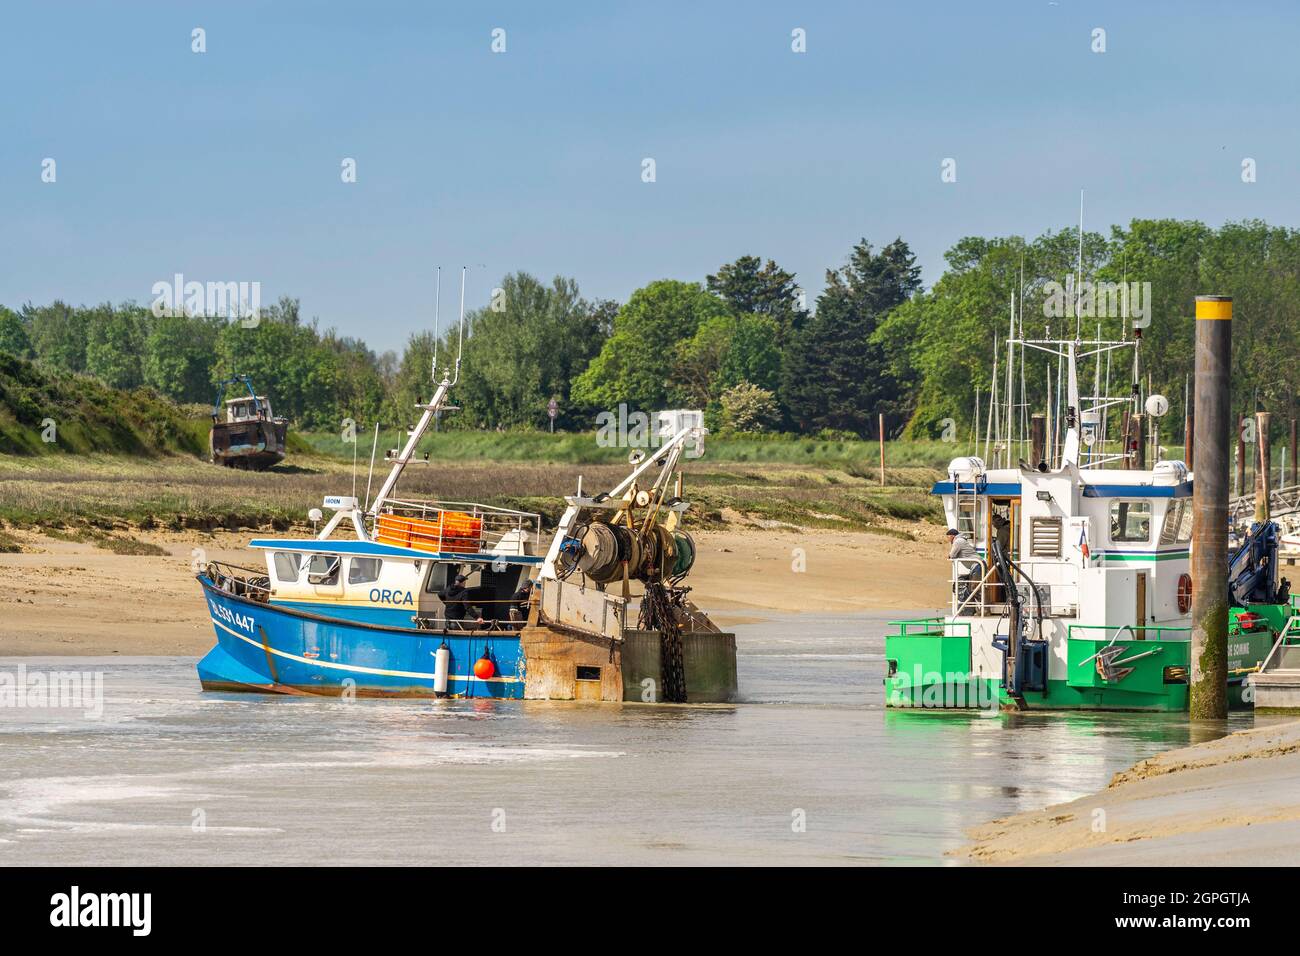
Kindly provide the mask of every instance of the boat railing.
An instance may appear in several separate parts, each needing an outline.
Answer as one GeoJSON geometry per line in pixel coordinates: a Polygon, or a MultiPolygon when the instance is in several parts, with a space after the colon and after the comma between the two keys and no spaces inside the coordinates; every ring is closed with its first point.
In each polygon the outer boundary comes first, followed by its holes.
{"type": "Polygon", "coordinates": [[[887,626],[894,630],[888,636],[892,637],[964,637],[968,639],[971,637],[971,626],[970,622],[953,621],[940,617],[928,617],[924,618],[894,620],[887,622],[887,626]]]}
{"type": "Polygon", "coordinates": [[[388,499],[374,519],[373,535],[377,541],[432,552],[481,553],[512,555],[528,555],[541,538],[541,518],[539,514],[469,502],[430,500],[402,500],[388,499]]]}
{"type": "Polygon", "coordinates": [[[1295,642],[1300,641],[1300,626],[1294,627],[1300,620],[1295,614],[1294,595],[1291,600],[1291,613],[1265,658],[1257,668],[1261,672],[1268,670],[1274,658],[1283,647],[1295,646],[1295,642]]]}
{"type": "Polygon", "coordinates": [[[424,630],[471,635],[480,635],[497,634],[516,635],[526,626],[527,622],[524,618],[510,620],[486,619],[481,622],[474,620],[441,618],[421,616],[413,618],[417,630],[424,630]]]}
{"type": "Polygon", "coordinates": [[[1096,625],[1074,624],[1067,626],[1067,640],[1079,639],[1096,640],[1106,639],[1110,646],[1126,635],[1128,640],[1173,641],[1190,641],[1191,627],[1134,623],[1121,625],[1104,624],[1096,625]],[[1091,635],[1077,632],[1093,632],[1091,635]],[[1174,635],[1188,635],[1183,637],[1174,635]]]}
{"type": "Polygon", "coordinates": [[[210,561],[206,568],[207,575],[218,589],[239,596],[248,597],[265,602],[271,595],[270,580],[264,569],[256,569],[219,561],[210,561]]]}
{"type": "MultiPolygon", "coordinates": [[[[1006,584],[996,579],[996,570],[982,559],[962,558],[952,560],[951,593],[951,616],[999,616],[1007,612],[1006,584]]],[[[1026,614],[1034,616],[1038,615],[1040,599],[1043,616],[1074,617],[1078,610],[1078,582],[1040,580],[1036,572],[1048,568],[1067,566],[1057,562],[1019,562],[1018,567],[1034,581],[1038,593],[1029,592],[1021,600],[1026,614]]],[[[1028,591],[1029,584],[1021,578],[1015,585],[1028,591]]]]}

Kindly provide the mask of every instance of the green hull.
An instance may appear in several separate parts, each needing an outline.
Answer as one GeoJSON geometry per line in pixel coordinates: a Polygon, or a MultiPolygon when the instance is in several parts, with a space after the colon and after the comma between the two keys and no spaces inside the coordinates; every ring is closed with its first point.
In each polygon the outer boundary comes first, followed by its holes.
{"type": "MultiPolygon", "coordinates": [[[[970,628],[931,620],[895,623],[898,633],[886,636],[885,653],[890,673],[884,679],[886,707],[908,709],[976,709],[1101,710],[1174,712],[1187,711],[1190,644],[1186,639],[1169,639],[1175,629],[1150,627],[1138,633],[1147,639],[1116,641],[1071,636],[1067,644],[1067,679],[1048,679],[1046,691],[1027,692],[1019,702],[1006,695],[1001,678],[971,675],[971,639],[967,633],[945,633],[970,628]],[[1121,678],[1103,676],[1096,665],[1096,654],[1106,647],[1119,647],[1114,663],[1127,671],[1121,678]]],[[[1250,706],[1242,700],[1242,677],[1264,660],[1292,610],[1283,604],[1232,609],[1229,631],[1229,699],[1232,706],[1250,706]],[[1237,616],[1248,609],[1263,620],[1257,629],[1244,633],[1237,624],[1237,616]]]]}

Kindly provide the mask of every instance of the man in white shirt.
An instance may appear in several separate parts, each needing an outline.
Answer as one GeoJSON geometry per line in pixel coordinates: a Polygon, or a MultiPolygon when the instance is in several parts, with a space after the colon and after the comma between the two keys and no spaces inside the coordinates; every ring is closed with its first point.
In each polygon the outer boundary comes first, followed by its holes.
{"type": "Polygon", "coordinates": [[[979,555],[977,551],[967,538],[955,529],[949,529],[946,533],[947,539],[950,545],[949,560],[979,560],[979,555]]]}
{"type": "Polygon", "coordinates": [[[979,553],[968,539],[956,529],[950,529],[945,533],[950,546],[948,558],[957,563],[958,581],[962,583],[957,585],[958,601],[964,601],[969,593],[970,583],[979,577],[981,565],[979,553]]]}

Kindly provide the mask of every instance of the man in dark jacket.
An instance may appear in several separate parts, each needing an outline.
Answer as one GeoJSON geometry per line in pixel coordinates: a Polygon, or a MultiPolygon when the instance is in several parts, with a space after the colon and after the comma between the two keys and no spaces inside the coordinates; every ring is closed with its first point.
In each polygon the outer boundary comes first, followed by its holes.
{"type": "MultiPolygon", "coordinates": [[[[439,599],[443,602],[445,609],[444,613],[449,629],[472,629],[466,623],[471,614],[470,594],[465,585],[467,578],[464,574],[458,574],[452,583],[438,593],[439,599]]],[[[478,625],[483,623],[482,617],[475,614],[478,625]]]]}
{"type": "Polygon", "coordinates": [[[533,584],[532,579],[525,579],[521,586],[512,596],[509,611],[510,620],[518,624],[520,629],[527,620],[529,615],[533,584]]]}

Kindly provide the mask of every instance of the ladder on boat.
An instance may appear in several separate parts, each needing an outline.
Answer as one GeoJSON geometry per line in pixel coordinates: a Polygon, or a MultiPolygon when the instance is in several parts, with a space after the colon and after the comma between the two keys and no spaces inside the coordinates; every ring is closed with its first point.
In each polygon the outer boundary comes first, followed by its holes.
{"type": "MultiPolygon", "coordinates": [[[[967,559],[954,562],[952,603],[954,617],[974,599],[983,614],[986,607],[986,592],[987,582],[992,572],[991,552],[986,550],[985,559],[967,559]],[[969,564],[975,565],[975,573],[969,576],[967,593],[961,594],[961,582],[964,576],[970,573],[969,564]]],[[[966,484],[961,481],[953,474],[954,487],[956,530],[970,541],[973,547],[978,540],[980,532],[979,519],[979,500],[981,492],[987,485],[987,479],[980,474],[966,484]],[[963,527],[963,516],[969,516],[970,525],[969,529],[963,527]]]]}

